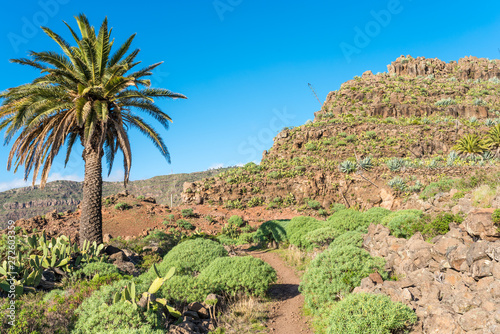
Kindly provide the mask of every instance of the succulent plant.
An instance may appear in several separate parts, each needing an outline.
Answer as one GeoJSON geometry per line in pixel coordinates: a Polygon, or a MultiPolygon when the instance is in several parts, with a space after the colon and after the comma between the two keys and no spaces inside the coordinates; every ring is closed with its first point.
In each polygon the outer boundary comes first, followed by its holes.
{"type": "Polygon", "coordinates": [[[357,170],[357,165],[356,163],[349,160],[346,160],[340,164],[339,168],[342,173],[346,173],[349,174],[357,170]]]}
{"type": "Polygon", "coordinates": [[[115,294],[113,299],[113,303],[123,302],[131,303],[135,308],[139,307],[149,309],[153,306],[160,306],[166,309],[169,314],[177,318],[181,316],[181,313],[167,304],[167,300],[163,298],[156,298],[155,294],[157,293],[165,281],[169,280],[175,273],[175,267],[172,267],[163,279],[158,272],[155,264],[153,264],[153,268],[157,276],[146,293],[145,291],[137,301],[137,299],[135,282],[132,282],[125,287],[122,291],[115,294]]]}

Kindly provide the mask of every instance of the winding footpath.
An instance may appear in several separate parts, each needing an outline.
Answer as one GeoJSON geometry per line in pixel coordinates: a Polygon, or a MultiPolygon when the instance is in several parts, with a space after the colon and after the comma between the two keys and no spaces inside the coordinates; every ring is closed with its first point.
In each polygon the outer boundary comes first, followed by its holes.
{"type": "Polygon", "coordinates": [[[292,268],[287,266],[277,253],[262,251],[249,251],[248,254],[261,259],[269,264],[276,270],[278,278],[278,282],[270,288],[269,293],[273,300],[271,308],[271,316],[267,325],[271,333],[276,334],[313,334],[308,325],[307,320],[302,314],[302,307],[304,303],[304,297],[300,294],[299,289],[300,280],[292,268]]]}

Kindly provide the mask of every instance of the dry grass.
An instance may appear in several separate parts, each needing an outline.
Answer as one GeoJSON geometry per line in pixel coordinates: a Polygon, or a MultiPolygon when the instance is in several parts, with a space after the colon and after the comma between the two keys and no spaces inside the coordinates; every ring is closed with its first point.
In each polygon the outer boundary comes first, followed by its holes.
{"type": "Polygon", "coordinates": [[[267,329],[265,323],[267,320],[269,312],[267,303],[262,299],[256,297],[246,296],[240,296],[228,305],[227,308],[224,312],[218,319],[218,327],[214,334],[254,334],[267,333],[267,329]]]}
{"type": "Polygon", "coordinates": [[[492,202],[496,195],[500,193],[500,186],[495,189],[491,188],[489,185],[485,184],[482,185],[473,190],[472,195],[473,205],[477,207],[481,207],[485,208],[487,207],[491,207],[492,202]]]}
{"type": "Polygon", "coordinates": [[[321,252],[319,249],[312,252],[306,252],[292,245],[288,249],[280,251],[280,255],[283,259],[288,265],[293,267],[299,271],[304,271],[312,260],[317,254],[321,252]]]}

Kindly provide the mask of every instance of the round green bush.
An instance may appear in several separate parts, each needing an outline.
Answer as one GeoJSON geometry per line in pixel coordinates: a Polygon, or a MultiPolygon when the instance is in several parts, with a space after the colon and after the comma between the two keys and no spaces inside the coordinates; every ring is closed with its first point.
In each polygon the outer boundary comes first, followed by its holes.
{"type": "Polygon", "coordinates": [[[233,226],[240,227],[244,225],[244,221],[243,220],[240,216],[236,215],[233,215],[229,218],[228,223],[233,226]]]}
{"type": "Polygon", "coordinates": [[[304,237],[305,242],[310,244],[315,247],[319,247],[328,246],[333,240],[337,238],[340,234],[337,229],[327,226],[308,232],[304,237]]]}
{"type": "Polygon", "coordinates": [[[189,275],[175,275],[164,283],[158,292],[158,296],[165,298],[172,303],[183,303],[200,302],[204,300],[208,294],[216,291],[211,284],[206,280],[202,278],[189,275]]]}
{"type": "Polygon", "coordinates": [[[264,296],[270,284],[276,281],[277,277],[275,270],[267,263],[251,256],[243,257],[225,257],[216,259],[198,275],[197,279],[204,280],[208,282],[219,291],[228,293],[232,295],[242,292],[252,295],[260,296],[264,296]]]}
{"type": "Polygon", "coordinates": [[[388,215],[391,214],[391,211],[387,209],[380,207],[373,207],[368,210],[362,213],[366,220],[367,220],[371,223],[376,224],[380,224],[382,219],[388,215]]]}
{"type": "Polygon", "coordinates": [[[345,246],[349,245],[354,246],[359,248],[362,247],[364,234],[358,231],[349,231],[340,235],[330,244],[329,248],[331,248],[345,246]]]}
{"type": "Polygon", "coordinates": [[[220,243],[208,239],[198,238],[185,241],[172,248],[165,256],[163,260],[157,268],[161,276],[165,275],[171,267],[176,267],[176,275],[191,275],[197,272],[199,272],[217,258],[227,256],[227,252],[220,243]]]}
{"type": "Polygon", "coordinates": [[[286,234],[290,243],[298,247],[303,248],[309,248],[313,245],[304,238],[310,232],[323,227],[326,227],[325,222],[317,220],[311,217],[298,216],[293,218],[286,226],[286,234]]]}
{"type": "Polygon", "coordinates": [[[315,258],[308,267],[304,275],[300,286],[300,290],[304,295],[307,306],[313,311],[337,300],[340,295],[345,295],[360,284],[362,278],[366,277],[371,273],[378,271],[386,279],[388,274],[383,270],[385,264],[385,260],[381,258],[373,257],[366,251],[351,245],[329,248],[315,258]]]}
{"type": "MultiPolygon", "coordinates": [[[[156,316],[152,310],[143,312],[142,310],[134,308],[132,304],[121,301],[113,305],[112,299],[116,292],[121,292],[130,281],[126,280],[122,280],[110,285],[101,287],[101,289],[95,292],[80,305],[76,311],[78,316],[73,333],[81,334],[107,332],[111,332],[128,329],[132,330],[136,329],[153,330],[153,324],[156,316]]],[[[138,289],[135,294],[140,295],[144,290],[138,289]]]]}
{"type": "Polygon", "coordinates": [[[119,273],[118,268],[112,264],[103,262],[93,262],[85,265],[83,268],[76,271],[73,274],[74,277],[78,277],[85,276],[91,278],[98,274],[101,276],[103,276],[115,273],[119,273]]]}
{"type": "Polygon", "coordinates": [[[416,322],[417,318],[413,310],[401,303],[392,302],[388,296],[379,294],[358,293],[351,294],[341,301],[337,303],[330,314],[328,320],[330,324],[327,331],[328,334],[362,334],[373,333],[382,334],[401,333],[416,322]]]}
{"type": "Polygon", "coordinates": [[[272,221],[267,221],[262,224],[257,230],[253,238],[255,242],[260,243],[267,243],[272,241],[281,242],[286,241],[287,237],[285,228],[289,222],[288,220],[270,220],[272,221]]]}
{"type": "Polygon", "coordinates": [[[336,212],[327,219],[329,225],[337,229],[340,233],[344,233],[348,231],[358,230],[362,231],[366,231],[370,223],[369,219],[362,213],[358,211],[351,209],[341,210],[336,212]]]}
{"type": "Polygon", "coordinates": [[[382,219],[381,223],[389,228],[392,235],[399,238],[408,238],[412,236],[415,232],[414,225],[420,221],[423,215],[422,211],[418,210],[411,209],[409,210],[402,210],[392,213],[388,215],[382,219]]]}

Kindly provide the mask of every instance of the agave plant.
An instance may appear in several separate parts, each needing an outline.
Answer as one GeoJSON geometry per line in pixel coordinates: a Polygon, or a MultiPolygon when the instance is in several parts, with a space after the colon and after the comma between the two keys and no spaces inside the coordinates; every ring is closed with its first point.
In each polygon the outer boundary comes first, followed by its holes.
{"type": "Polygon", "coordinates": [[[407,186],[406,182],[400,177],[396,177],[394,178],[388,182],[388,185],[394,190],[398,192],[403,192],[406,190],[407,186]]]}
{"type": "Polygon", "coordinates": [[[457,152],[453,150],[449,153],[447,160],[447,164],[448,166],[452,166],[457,159],[459,159],[459,156],[457,152]]]}
{"type": "Polygon", "coordinates": [[[486,151],[489,147],[489,144],[485,142],[482,138],[475,134],[469,134],[458,140],[457,139],[456,145],[452,148],[460,153],[467,155],[479,155],[486,151]]]}
{"type": "Polygon", "coordinates": [[[366,170],[371,170],[369,169],[373,168],[373,163],[371,157],[366,157],[363,159],[358,161],[358,164],[361,169],[366,170]]]}
{"type": "Polygon", "coordinates": [[[342,162],[339,167],[340,171],[343,173],[349,174],[355,172],[357,168],[357,164],[356,163],[349,160],[345,160],[347,161],[342,162]]]}
{"type": "Polygon", "coordinates": [[[401,158],[392,158],[386,162],[387,167],[391,170],[389,171],[395,172],[400,170],[404,167],[405,163],[405,161],[401,158]]]}

